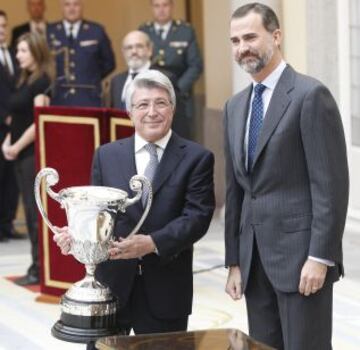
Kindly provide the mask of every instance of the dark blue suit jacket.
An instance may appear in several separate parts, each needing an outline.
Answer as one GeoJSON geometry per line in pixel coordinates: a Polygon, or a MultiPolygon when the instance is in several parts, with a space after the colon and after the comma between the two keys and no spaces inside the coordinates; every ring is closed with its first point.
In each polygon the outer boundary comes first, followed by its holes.
{"type": "Polygon", "coordinates": [[[49,24],[47,32],[49,45],[52,51],[56,56],[57,76],[57,80],[54,93],[52,100],[53,105],[100,107],[102,94],[101,86],[101,82],[115,67],[115,60],[110,40],[102,26],[94,22],[83,20],[76,39],[72,45],[68,39],[62,21],[49,24]]]}
{"type": "MultiPolygon", "coordinates": [[[[205,234],[209,226],[215,205],[213,179],[214,158],[212,153],[197,144],[182,138],[173,133],[162,158],[153,181],[154,198],[150,212],[139,232],[151,235],[159,251],[159,255],[154,253],[144,256],[142,262],[144,274],[145,289],[150,307],[155,317],[164,318],[179,318],[191,313],[193,290],[193,274],[192,270],[193,244],[205,234]]],[[[123,189],[133,196],[129,187],[129,180],[136,172],[134,149],[134,136],[102,146],[96,152],[93,164],[92,181],[94,185],[103,185],[123,189]]],[[[99,281],[109,286],[122,305],[126,304],[129,297],[136,272],[137,259],[104,262],[97,267],[96,276],[99,281]]],[[[126,214],[119,215],[115,229],[115,235],[125,237],[129,234],[139,220],[143,212],[142,204],[139,202],[127,208],[126,214]]]]}

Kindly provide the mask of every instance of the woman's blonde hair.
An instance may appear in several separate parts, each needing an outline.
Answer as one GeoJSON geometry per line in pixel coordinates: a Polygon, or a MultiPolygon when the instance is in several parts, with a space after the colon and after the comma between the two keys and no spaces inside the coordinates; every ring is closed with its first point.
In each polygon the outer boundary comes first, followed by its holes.
{"type": "Polygon", "coordinates": [[[25,83],[30,84],[43,75],[47,75],[51,82],[55,79],[55,62],[53,57],[48,47],[46,40],[44,36],[38,33],[33,33],[29,32],[20,36],[17,41],[17,45],[21,42],[25,42],[28,44],[29,50],[35,61],[36,65],[35,70],[31,72],[25,69],[22,69],[18,83],[18,87],[25,83]]]}

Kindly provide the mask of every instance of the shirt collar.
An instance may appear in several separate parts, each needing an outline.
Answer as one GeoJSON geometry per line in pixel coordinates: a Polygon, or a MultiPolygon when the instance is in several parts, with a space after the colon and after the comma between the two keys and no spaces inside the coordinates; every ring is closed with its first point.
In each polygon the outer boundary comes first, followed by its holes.
{"type": "Polygon", "coordinates": [[[38,28],[45,29],[46,23],[45,21],[36,22],[32,20],[30,22],[30,27],[33,28],[38,28]]]}
{"type": "Polygon", "coordinates": [[[172,23],[171,19],[170,21],[163,25],[158,24],[160,23],[154,22],[155,31],[156,30],[157,32],[160,28],[164,30],[164,32],[168,32],[172,23]]]}
{"type": "MultiPolygon", "coordinates": [[[[283,72],[287,65],[285,61],[283,60],[281,60],[281,61],[275,69],[261,82],[261,84],[266,86],[266,88],[268,88],[272,90],[274,90],[276,85],[280,78],[283,72]]],[[[253,86],[257,85],[259,83],[254,81],[253,82],[253,86]]]]}
{"type": "Polygon", "coordinates": [[[145,71],[149,69],[151,65],[151,62],[149,61],[147,61],[142,67],[136,70],[130,68],[129,70],[129,74],[136,73],[140,73],[145,71]]]}
{"type": "MultiPolygon", "coordinates": [[[[172,130],[170,129],[166,135],[160,139],[155,142],[154,143],[164,151],[170,139],[172,134],[172,130]]],[[[144,139],[136,132],[135,133],[135,153],[136,153],[143,149],[144,146],[149,142],[144,139]]]]}
{"type": "Polygon", "coordinates": [[[71,24],[73,27],[73,31],[77,32],[79,29],[82,22],[82,20],[79,20],[73,23],[68,22],[70,21],[64,20],[63,19],[63,24],[65,28],[65,29],[67,33],[70,29],[71,24]]]}

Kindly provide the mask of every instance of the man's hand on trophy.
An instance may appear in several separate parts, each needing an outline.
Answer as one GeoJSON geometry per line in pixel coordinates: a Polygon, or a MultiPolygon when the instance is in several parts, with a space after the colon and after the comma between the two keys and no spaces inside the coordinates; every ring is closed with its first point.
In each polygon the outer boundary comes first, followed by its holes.
{"type": "Polygon", "coordinates": [[[58,227],[53,227],[55,228],[57,232],[53,235],[53,239],[59,247],[61,249],[61,253],[64,255],[68,255],[70,251],[72,242],[72,238],[69,232],[69,230],[67,226],[65,226],[60,228],[58,227]]]}
{"type": "Polygon", "coordinates": [[[139,258],[147,254],[154,253],[158,251],[153,240],[151,236],[142,234],[137,234],[128,239],[120,238],[120,241],[114,241],[111,246],[109,250],[110,259],[114,260],[115,259],[128,259],[139,258]]]}

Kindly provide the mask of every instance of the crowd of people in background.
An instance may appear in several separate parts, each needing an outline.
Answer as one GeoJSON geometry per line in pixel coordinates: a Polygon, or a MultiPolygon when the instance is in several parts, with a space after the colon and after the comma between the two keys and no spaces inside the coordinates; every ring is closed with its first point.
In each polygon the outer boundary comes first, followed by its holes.
{"type": "Polygon", "coordinates": [[[187,138],[192,138],[191,121],[193,114],[192,86],[202,73],[202,61],[194,31],[190,24],[173,18],[173,10],[174,4],[172,0],[154,0],[150,2],[153,15],[153,20],[131,30],[123,39],[122,51],[128,69],[114,76],[110,83],[110,99],[104,99],[103,80],[116,69],[115,57],[111,41],[103,25],[83,18],[84,4],[82,0],[60,0],[62,19],[51,24],[45,18],[46,6],[45,0],[26,0],[29,21],[13,28],[10,36],[11,15],[0,10],[0,140],[1,147],[0,158],[0,243],[13,239],[26,237],[14,229],[14,224],[20,191],[23,200],[27,229],[31,242],[32,263],[25,276],[15,282],[22,285],[39,283],[39,274],[37,246],[37,213],[32,193],[35,174],[34,155],[34,146],[35,132],[33,106],[49,105],[80,107],[104,107],[104,100],[110,100],[109,107],[125,110],[124,97],[128,86],[137,74],[149,68],[159,70],[169,78],[175,89],[177,102],[174,115],[173,130],[187,138]]]}
{"type": "MultiPolygon", "coordinates": [[[[235,10],[230,21],[230,38],[234,59],[251,77],[253,83],[227,101],[224,109],[226,194],[225,233],[225,264],[228,268],[227,292],[235,301],[246,295],[249,335],[275,348],[288,350],[331,349],[333,284],[343,275],[342,240],[348,203],[349,185],[345,138],[339,110],[329,90],[317,80],[296,72],[284,59],[281,52],[282,34],[276,13],[264,4],[250,3],[235,10]]],[[[173,0],[150,0],[154,20],[131,30],[123,39],[122,50],[128,69],[113,77],[110,86],[110,107],[127,110],[134,125],[134,136],[101,146],[95,153],[92,170],[92,184],[123,188],[133,174],[146,175],[152,182],[155,193],[149,217],[136,235],[128,238],[127,233],[141,215],[140,208],[131,207],[125,216],[117,219],[114,241],[109,251],[110,259],[97,267],[96,278],[112,290],[121,306],[121,324],[124,332],[148,333],[186,330],[192,306],[193,286],[192,264],[194,243],[207,232],[215,207],[213,175],[214,157],[210,151],[191,140],[193,112],[192,87],[202,72],[203,64],[193,28],[186,22],[173,19],[173,0]]],[[[62,20],[49,24],[44,20],[45,0],[27,0],[31,21],[13,29],[12,47],[7,46],[8,17],[0,9],[0,140],[2,144],[0,159],[0,243],[16,236],[12,224],[17,202],[17,190],[22,195],[32,250],[32,262],[25,276],[15,282],[21,285],[39,283],[39,265],[37,247],[37,216],[32,190],[35,176],[34,151],[35,131],[33,105],[53,105],[87,107],[103,106],[102,80],[116,69],[111,41],[102,25],[84,18],[82,0],[61,0],[62,20]]],[[[53,236],[63,254],[69,254],[72,242],[67,227],[63,227],[53,236]]]]}

